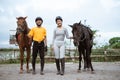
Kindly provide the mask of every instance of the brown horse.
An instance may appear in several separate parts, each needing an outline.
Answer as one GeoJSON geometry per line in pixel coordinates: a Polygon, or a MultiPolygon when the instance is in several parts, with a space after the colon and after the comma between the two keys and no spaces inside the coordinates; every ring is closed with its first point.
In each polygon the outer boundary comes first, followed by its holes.
{"type": "Polygon", "coordinates": [[[16,34],[16,38],[20,51],[20,65],[21,63],[20,68],[20,73],[23,73],[23,69],[24,55],[24,51],[26,50],[27,55],[26,59],[27,65],[26,67],[27,71],[28,74],[29,70],[29,62],[30,58],[31,46],[31,42],[27,35],[30,30],[27,25],[27,23],[25,19],[28,17],[20,17],[16,18],[17,20],[17,25],[16,34]]]}
{"type": "Polygon", "coordinates": [[[84,70],[91,68],[92,73],[94,70],[92,66],[91,59],[90,55],[91,57],[91,51],[93,44],[93,37],[92,30],[88,27],[82,24],[81,23],[81,22],[78,23],[74,23],[73,25],[69,25],[72,29],[72,31],[74,39],[74,45],[78,47],[79,55],[79,66],[78,71],[82,70],[81,69],[81,64],[82,56],[83,54],[84,64],[84,70]]]}

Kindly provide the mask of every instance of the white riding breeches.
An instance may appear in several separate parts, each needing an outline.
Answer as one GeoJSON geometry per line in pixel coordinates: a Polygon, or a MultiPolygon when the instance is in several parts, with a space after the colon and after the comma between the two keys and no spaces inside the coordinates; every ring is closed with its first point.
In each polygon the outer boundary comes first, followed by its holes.
{"type": "Polygon", "coordinates": [[[56,59],[60,59],[64,58],[65,54],[65,48],[64,41],[55,41],[54,44],[54,51],[55,57],[56,59]]]}

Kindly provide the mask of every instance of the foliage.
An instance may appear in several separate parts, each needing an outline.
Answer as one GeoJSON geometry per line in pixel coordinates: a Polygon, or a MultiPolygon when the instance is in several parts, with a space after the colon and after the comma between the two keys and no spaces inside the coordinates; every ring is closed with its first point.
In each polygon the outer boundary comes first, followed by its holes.
{"type": "Polygon", "coordinates": [[[19,51],[19,49],[7,48],[0,48],[0,51],[11,51],[16,50],[14,51],[19,51]]]}
{"type": "Polygon", "coordinates": [[[109,40],[110,47],[116,49],[120,49],[120,37],[114,37],[109,40]]]}
{"type": "MultiPolygon", "coordinates": [[[[92,30],[93,35],[93,39],[99,35],[95,34],[99,31],[97,30],[92,30]]],[[[93,45],[97,45],[97,44],[94,40],[93,45]]]]}

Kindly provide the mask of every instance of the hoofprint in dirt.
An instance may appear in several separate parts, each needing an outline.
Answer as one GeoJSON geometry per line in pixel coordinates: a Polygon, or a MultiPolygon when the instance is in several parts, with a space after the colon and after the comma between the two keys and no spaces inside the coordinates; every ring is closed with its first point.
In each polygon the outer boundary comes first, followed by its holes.
{"type": "MultiPolygon", "coordinates": [[[[93,66],[95,70],[95,74],[91,74],[89,71],[83,72],[85,71],[81,71],[81,73],[77,73],[78,63],[66,63],[65,68],[65,74],[64,76],[56,75],[56,67],[55,63],[45,64],[45,68],[44,69],[45,75],[40,75],[40,64],[36,64],[36,70],[37,74],[36,75],[32,75],[32,72],[28,74],[27,72],[26,74],[26,66],[24,63],[24,70],[25,70],[23,74],[19,74],[19,65],[21,64],[0,64],[0,80],[120,80],[120,62],[93,62],[93,66]]],[[[31,63],[30,66],[31,68],[31,63]]]]}

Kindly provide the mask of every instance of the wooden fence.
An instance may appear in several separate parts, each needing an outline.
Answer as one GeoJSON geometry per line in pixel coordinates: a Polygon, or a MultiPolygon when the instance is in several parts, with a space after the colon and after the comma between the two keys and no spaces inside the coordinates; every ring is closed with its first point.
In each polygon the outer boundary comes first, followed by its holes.
{"type": "MultiPolygon", "coordinates": [[[[97,61],[102,62],[100,61],[104,62],[102,61],[109,61],[107,62],[114,61],[120,61],[120,49],[111,49],[107,50],[99,49],[93,49],[91,54],[93,55],[91,55],[92,61],[99,62],[97,61]]],[[[66,61],[78,62],[79,56],[78,51],[74,49],[73,50],[71,49],[72,50],[66,49],[66,52],[65,57],[66,61]]],[[[0,59],[0,63],[8,61],[10,61],[10,63],[14,62],[12,63],[16,62],[16,59],[18,63],[19,61],[19,52],[17,49],[16,51],[14,50],[10,52],[8,56],[7,54],[7,58],[8,57],[10,58],[6,59],[6,56],[5,54],[4,57],[5,59],[0,59]]],[[[52,52],[49,48],[48,51],[45,56],[46,63],[47,62],[54,62],[54,57],[55,59],[53,52],[53,50],[52,52]]],[[[0,56],[1,58],[3,54],[4,54],[6,53],[2,53],[5,51],[1,52],[0,51],[0,56]]],[[[39,55],[37,59],[39,62],[39,55]]]]}

